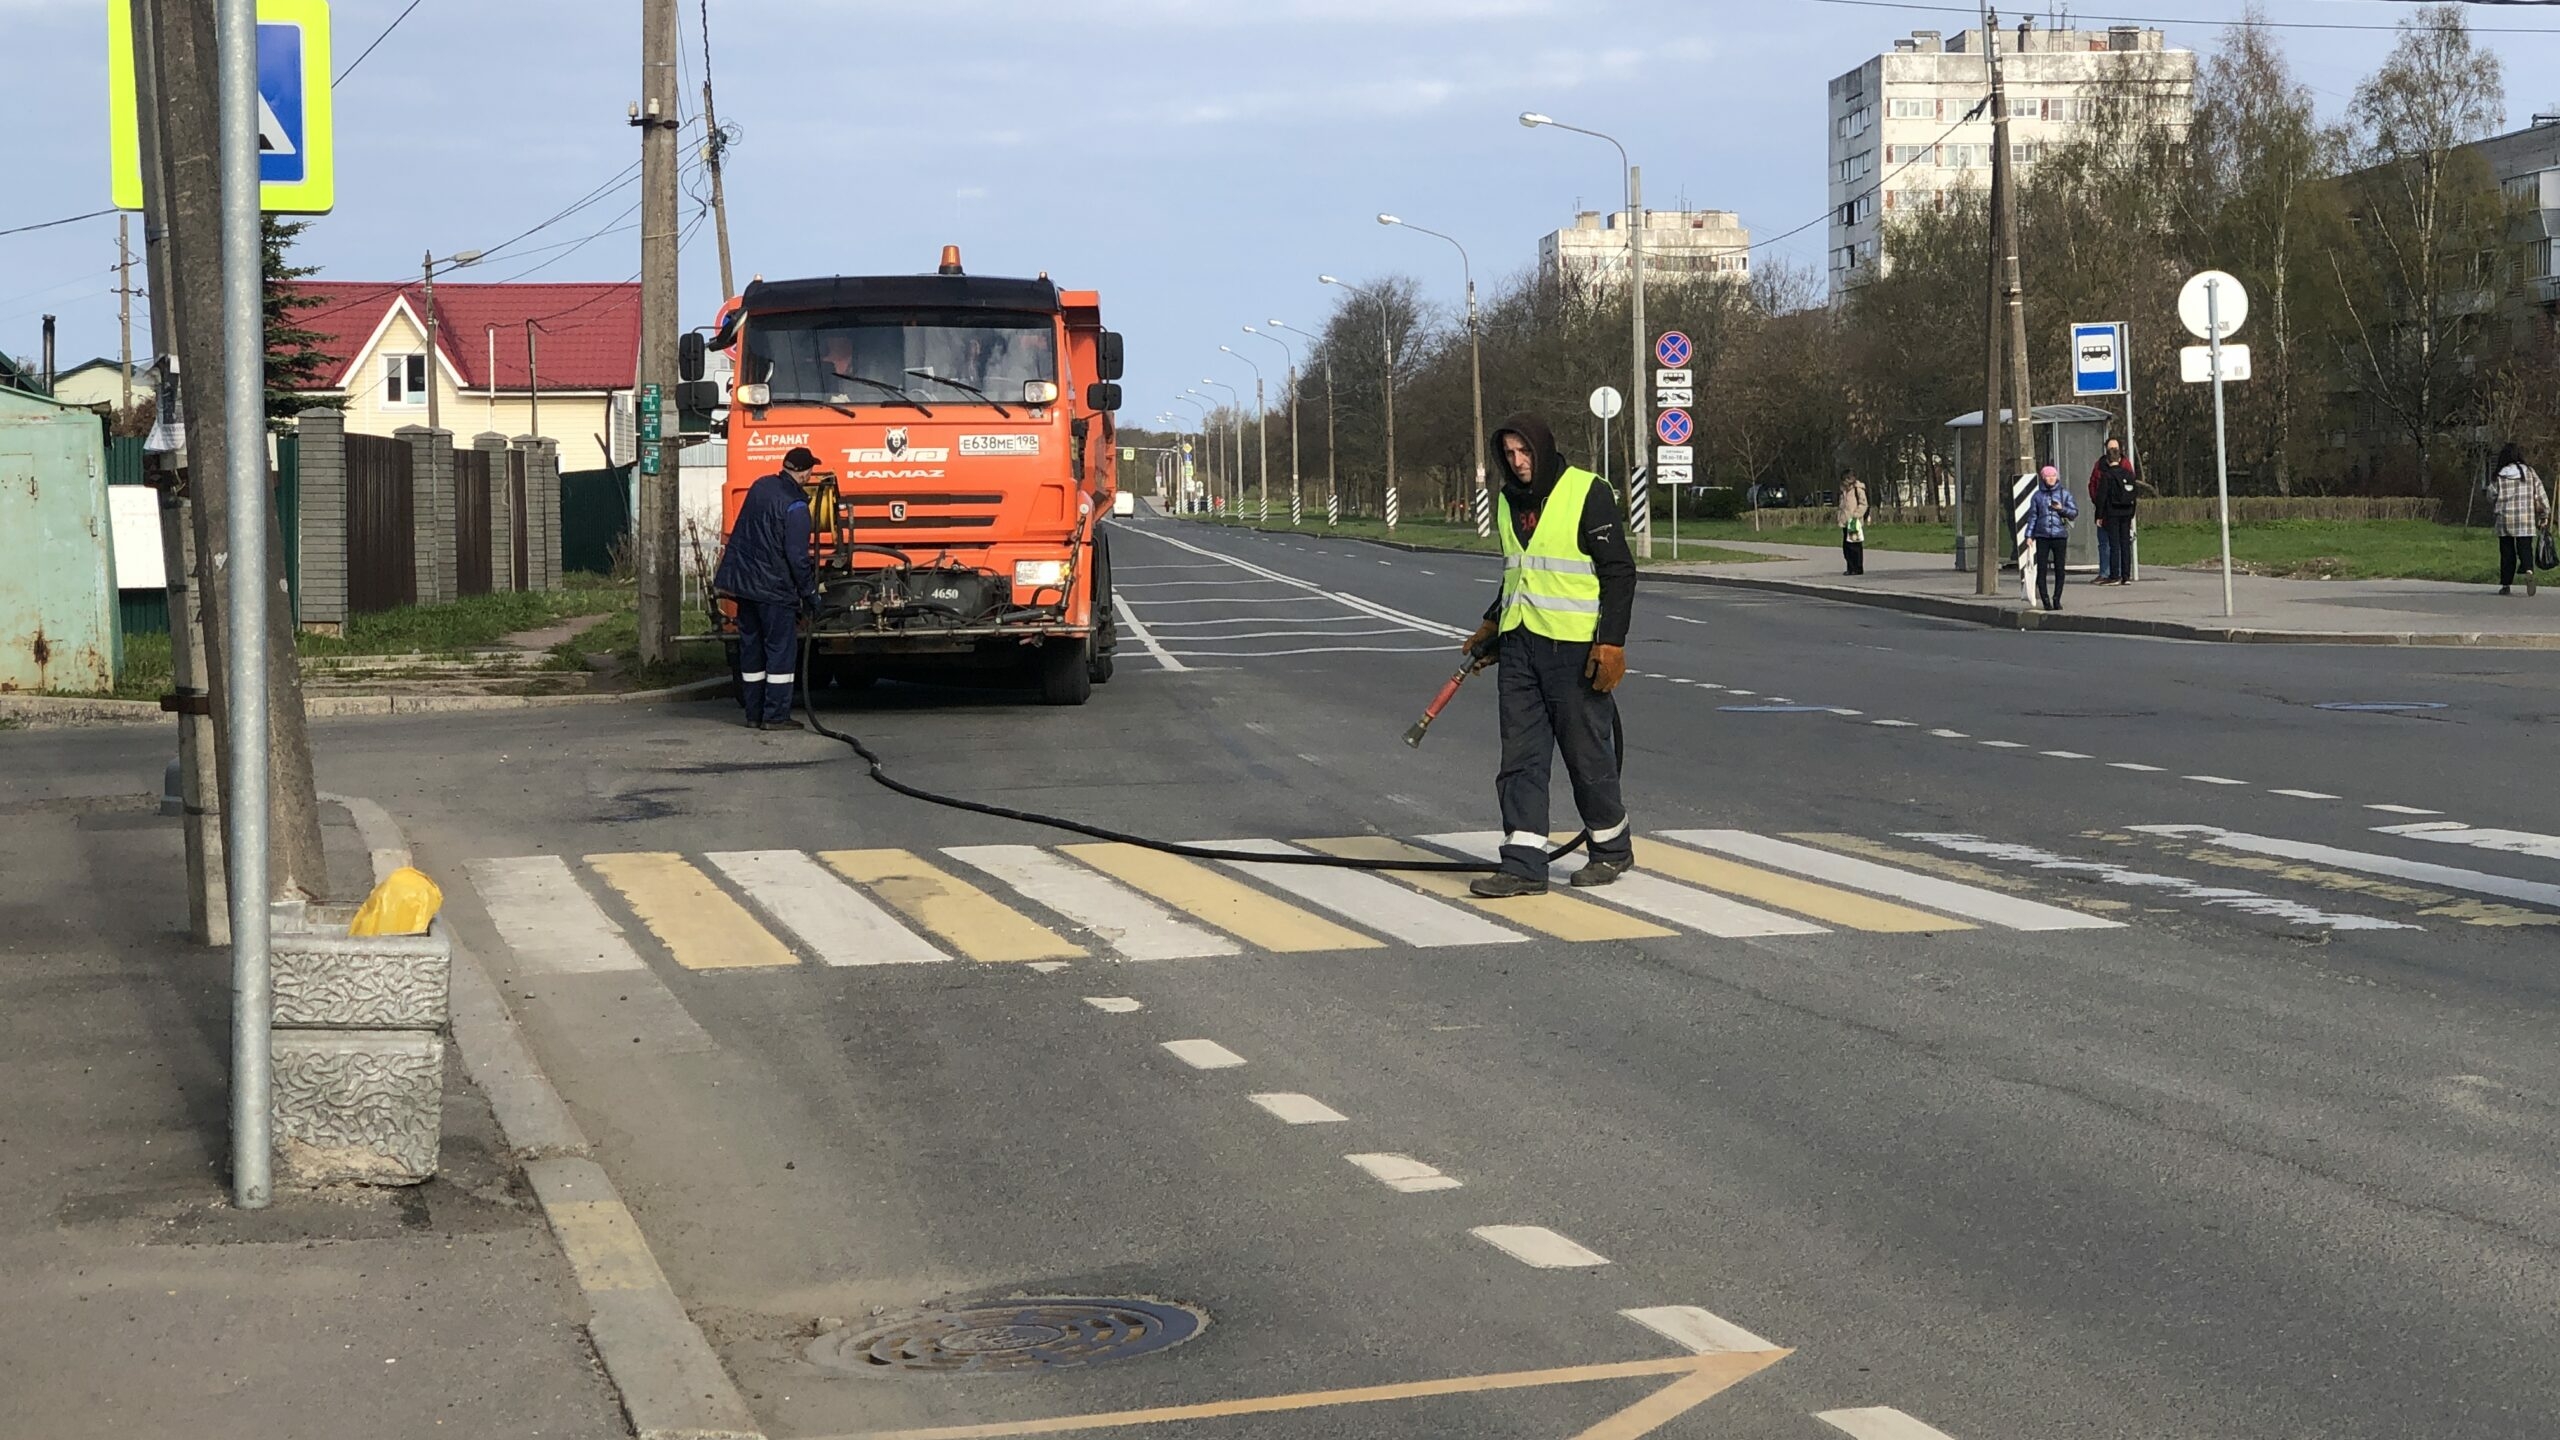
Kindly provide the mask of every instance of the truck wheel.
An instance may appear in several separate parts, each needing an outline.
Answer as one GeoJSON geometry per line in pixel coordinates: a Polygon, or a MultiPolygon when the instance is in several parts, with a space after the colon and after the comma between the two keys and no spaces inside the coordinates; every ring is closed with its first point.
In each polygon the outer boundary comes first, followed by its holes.
{"type": "Polygon", "coordinates": [[[1087,639],[1053,640],[1043,646],[1038,657],[1043,702],[1050,705],[1073,706],[1084,704],[1090,696],[1092,685],[1092,641],[1087,639]]]}

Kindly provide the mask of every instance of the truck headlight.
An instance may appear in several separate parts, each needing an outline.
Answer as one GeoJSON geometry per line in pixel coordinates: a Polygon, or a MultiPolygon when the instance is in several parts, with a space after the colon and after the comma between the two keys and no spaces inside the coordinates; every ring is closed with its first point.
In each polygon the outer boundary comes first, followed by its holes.
{"type": "Polygon", "coordinates": [[[1024,402],[1030,405],[1046,405],[1055,403],[1058,397],[1058,388],[1055,383],[1044,381],[1029,381],[1024,386],[1024,402]]]}
{"type": "Polygon", "coordinates": [[[735,404],[748,408],[761,409],[770,405],[770,388],[768,384],[753,383],[734,386],[732,398],[735,404]]]}
{"type": "Polygon", "coordinates": [[[1026,560],[1016,562],[1014,569],[1014,583],[1016,587],[1029,589],[1062,588],[1066,582],[1068,563],[1063,560],[1026,560]]]}

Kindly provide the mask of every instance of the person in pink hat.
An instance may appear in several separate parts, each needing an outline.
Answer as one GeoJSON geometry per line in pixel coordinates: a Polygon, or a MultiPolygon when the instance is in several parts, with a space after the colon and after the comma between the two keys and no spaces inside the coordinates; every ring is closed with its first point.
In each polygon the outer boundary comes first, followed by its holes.
{"type": "Polygon", "coordinates": [[[2052,611],[2060,610],[2070,522],[2078,517],[2078,502],[2069,490],[2060,484],[2060,473],[2054,465],[2044,465],[2038,473],[2039,483],[2029,497],[2027,528],[2034,547],[2035,593],[2040,607],[2052,611]]]}

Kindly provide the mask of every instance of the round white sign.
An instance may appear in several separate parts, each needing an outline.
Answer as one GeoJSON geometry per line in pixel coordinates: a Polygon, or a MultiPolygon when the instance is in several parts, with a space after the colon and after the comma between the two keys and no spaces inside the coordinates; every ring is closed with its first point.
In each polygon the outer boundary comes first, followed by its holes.
{"type": "Polygon", "coordinates": [[[1613,387],[1604,385],[1591,392],[1589,404],[1593,416],[1605,420],[1614,418],[1623,410],[1622,394],[1613,387]]]}
{"type": "Polygon", "coordinates": [[[2209,341],[2214,337],[2207,318],[2209,307],[2217,313],[2222,337],[2226,340],[2241,328],[2249,313],[2248,295],[2240,282],[2225,272],[2208,270],[2191,277],[2182,288],[2176,303],[2182,323],[2197,338],[2209,341]],[[2209,302],[2208,285],[2214,290],[2209,302]]]}

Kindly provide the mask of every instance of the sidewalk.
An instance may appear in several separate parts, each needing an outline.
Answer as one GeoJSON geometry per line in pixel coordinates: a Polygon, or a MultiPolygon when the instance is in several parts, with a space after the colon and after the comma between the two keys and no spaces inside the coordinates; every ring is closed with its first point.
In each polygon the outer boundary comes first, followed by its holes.
{"type": "MultiPolygon", "coordinates": [[[[588,1309],[480,1094],[449,1061],[442,1175],[415,1189],[279,1195],[268,1211],[237,1212],[226,1201],[229,980],[226,955],[185,943],[179,831],[147,798],[47,794],[42,784],[0,787],[0,1088],[13,1097],[0,1130],[0,1355],[9,1434],[185,1439],[494,1436],[606,1440],[631,1434],[581,1330],[588,1309]]],[[[371,879],[361,841],[333,809],[329,865],[344,889],[371,879]]]]}
{"type": "Polygon", "coordinates": [[[1644,578],[1770,590],[2023,629],[2135,634],[2227,641],[2560,648],[2560,587],[2541,597],[2500,597],[2492,586],[2408,580],[2290,580],[2234,575],[2235,615],[2224,618],[2220,571],[2147,567],[2132,587],[2092,587],[2089,572],[2072,572],[2060,613],[2039,612],[2025,601],[2016,574],[2003,574],[1998,599],[1975,596],[1973,574],[1954,571],[1951,555],[1868,550],[1864,576],[1844,577],[1838,548],[1719,539],[1717,545],[1781,557],[1751,564],[1677,564],[1648,567],[1644,578]]]}

